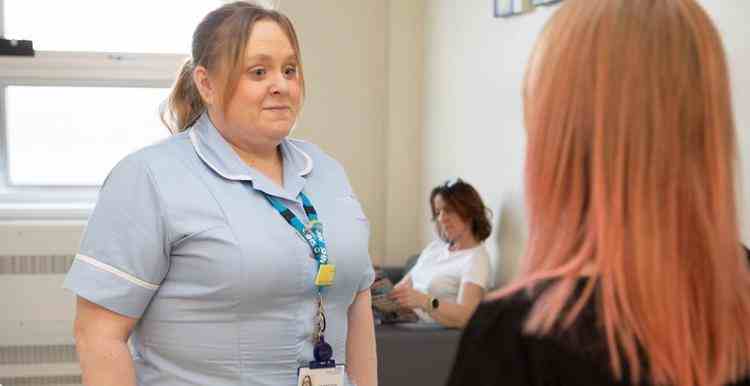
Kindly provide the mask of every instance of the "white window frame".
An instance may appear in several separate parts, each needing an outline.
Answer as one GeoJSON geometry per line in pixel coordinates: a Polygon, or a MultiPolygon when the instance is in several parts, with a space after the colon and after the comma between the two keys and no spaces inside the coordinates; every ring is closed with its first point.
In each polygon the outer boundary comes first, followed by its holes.
{"type": "MultiPolygon", "coordinates": [[[[33,57],[0,56],[0,221],[29,220],[78,220],[87,218],[95,202],[99,186],[25,186],[12,185],[9,178],[6,119],[6,91],[8,86],[134,87],[143,88],[169,88],[173,83],[177,72],[188,56],[180,54],[159,54],[91,52],[37,51],[33,57]]],[[[4,35],[4,1],[0,0],[0,35],[4,35]]]]}

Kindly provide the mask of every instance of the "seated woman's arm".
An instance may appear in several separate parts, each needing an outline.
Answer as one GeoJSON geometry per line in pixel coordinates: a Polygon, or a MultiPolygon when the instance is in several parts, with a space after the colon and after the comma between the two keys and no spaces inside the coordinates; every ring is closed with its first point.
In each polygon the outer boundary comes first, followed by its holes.
{"type": "Polygon", "coordinates": [[[432,318],[444,326],[450,327],[463,328],[468,322],[479,304],[482,300],[484,295],[484,289],[478,285],[473,283],[463,283],[461,293],[457,303],[441,300],[438,308],[429,313],[432,318]]]}
{"type": "Polygon", "coordinates": [[[82,371],[83,384],[87,386],[135,386],[136,382],[133,362],[127,344],[128,336],[138,320],[118,314],[78,296],[74,330],[76,346],[82,371]]]}
{"type": "MultiPolygon", "coordinates": [[[[440,304],[438,308],[428,313],[437,322],[447,327],[451,327],[462,328],[467,324],[473,313],[483,298],[484,290],[480,285],[467,282],[462,284],[460,295],[456,303],[445,300],[440,300],[440,304]]],[[[429,309],[428,304],[431,300],[430,296],[414,289],[410,286],[402,286],[393,290],[391,297],[403,307],[412,308],[419,308],[425,310],[429,309]]]]}

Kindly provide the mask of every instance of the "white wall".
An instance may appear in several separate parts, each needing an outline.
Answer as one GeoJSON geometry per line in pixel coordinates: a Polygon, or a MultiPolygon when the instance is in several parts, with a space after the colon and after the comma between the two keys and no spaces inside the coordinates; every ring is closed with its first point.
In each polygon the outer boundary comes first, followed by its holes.
{"type": "Polygon", "coordinates": [[[746,245],[750,245],[750,74],[748,70],[750,66],[750,23],[748,19],[750,15],[750,2],[743,0],[701,0],[700,2],[706,9],[712,17],[722,35],[730,67],[734,107],[737,129],[739,135],[740,163],[741,170],[739,171],[741,212],[742,218],[742,235],[746,245]]]}
{"type": "Polygon", "coordinates": [[[385,236],[385,255],[379,260],[382,265],[399,266],[411,255],[419,252],[422,247],[419,230],[422,220],[421,203],[426,199],[421,193],[423,152],[422,145],[422,95],[424,75],[423,70],[424,54],[423,45],[425,0],[393,0],[389,2],[388,43],[388,110],[385,150],[386,159],[385,236]]]}
{"type": "Polygon", "coordinates": [[[417,253],[421,247],[419,234],[421,191],[421,106],[423,49],[422,45],[424,0],[353,1],[319,0],[313,1],[282,1],[282,10],[288,13],[295,23],[301,41],[308,94],[302,117],[294,136],[311,140],[335,156],[344,166],[371,222],[370,252],[376,265],[400,265],[410,254],[417,253]]]}
{"type": "Polygon", "coordinates": [[[307,85],[307,95],[301,119],[293,136],[316,143],[342,163],[371,223],[371,254],[381,257],[385,252],[384,242],[385,238],[385,134],[387,119],[387,32],[388,10],[386,2],[361,0],[354,1],[321,0],[311,1],[281,1],[281,10],[289,15],[295,24],[300,41],[307,85]]]}
{"type": "Polygon", "coordinates": [[[318,0],[313,1],[282,1],[282,10],[288,13],[294,22],[301,41],[308,94],[302,117],[294,136],[307,139],[323,147],[343,164],[371,222],[371,238],[370,249],[374,265],[399,265],[411,254],[417,253],[421,248],[419,235],[421,191],[421,106],[423,49],[422,45],[424,0],[354,1],[318,0]]]}
{"type": "MultiPolygon", "coordinates": [[[[493,260],[501,280],[507,279],[517,267],[517,259],[522,252],[525,235],[522,176],[525,139],[522,123],[521,84],[526,62],[536,36],[555,8],[541,8],[532,13],[507,19],[492,18],[491,1],[481,0],[434,0],[428,2],[425,19],[424,157],[423,196],[435,185],[452,176],[462,176],[477,187],[495,214],[495,230],[490,243],[493,260]]],[[[750,133],[750,72],[750,47],[747,38],[750,34],[750,2],[743,0],[702,0],[723,33],[731,65],[743,168],[741,174],[745,184],[743,233],[745,240],[750,242],[750,225],[747,214],[750,202],[750,133]]],[[[423,242],[432,237],[430,224],[422,222],[423,242]]],[[[425,203],[422,208],[425,217],[428,210],[425,203]]]]}

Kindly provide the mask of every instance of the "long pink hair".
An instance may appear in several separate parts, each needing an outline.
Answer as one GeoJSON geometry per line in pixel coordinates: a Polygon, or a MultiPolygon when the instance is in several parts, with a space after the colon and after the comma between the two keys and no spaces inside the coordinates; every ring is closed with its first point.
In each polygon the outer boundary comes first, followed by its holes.
{"type": "Polygon", "coordinates": [[[693,0],[567,0],[550,20],[539,41],[527,73],[525,96],[527,136],[526,199],[529,216],[529,238],[520,279],[498,295],[505,295],[519,288],[531,288],[543,278],[557,278],[537,299],[526,324],[526,332],[544,335],[570,326],[586,303],[593,301],[607,343],[612,371],[621,380],[625,363],[634,384],[644,381],[684,385],[719,385],[749,374],[750,365],[750,271],[740,245],[735,186],[737,149],[727,66],[720,37],[706,12],[693,0]],[[582,293],[576,297],[574,290],[578,277],[591,275],[582,293]],[[648,364],[648,371],[640,364],[643,358],[648,364]]]}

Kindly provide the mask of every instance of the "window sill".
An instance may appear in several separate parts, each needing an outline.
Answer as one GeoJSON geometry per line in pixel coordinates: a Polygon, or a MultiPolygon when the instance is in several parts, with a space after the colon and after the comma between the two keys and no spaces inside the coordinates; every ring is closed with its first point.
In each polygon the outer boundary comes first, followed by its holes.
{"type": "Polygon", "coordinates": [[[4,56],[0,57],[0,68],[2,72],[2,81],[9,84],[37,84],[52,85],[60,83],[65,84],[74,84],[79,81],[89,84],[104,83],[110,85],[122,84],[128,86],[151,87],[168,87],[173,83],[175,74],[186,59],[187,55],[167,54],[143,54],[121,53],[87,52],[64,52],[38,51],[34,57],[12,57],[4,56]]]}
{"type": "Polygon", "coordinates": [[[59,220],[87,220],[94,207],[94,203],[86,202],[78,203],[62,203],[58,204],[44,203],[8,203],[0,204],[0,221],[43,221],[50,220],[54,221],[59,220]]]}

